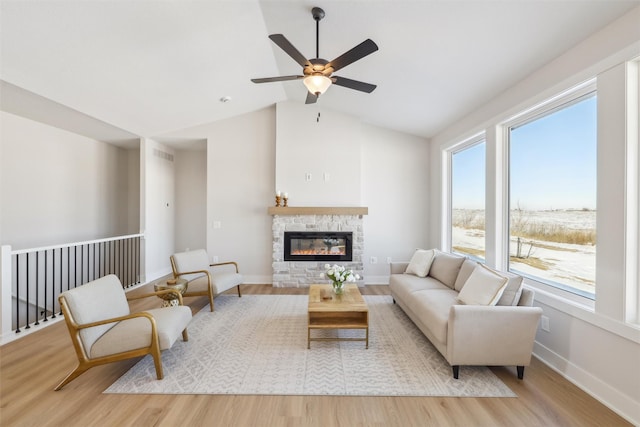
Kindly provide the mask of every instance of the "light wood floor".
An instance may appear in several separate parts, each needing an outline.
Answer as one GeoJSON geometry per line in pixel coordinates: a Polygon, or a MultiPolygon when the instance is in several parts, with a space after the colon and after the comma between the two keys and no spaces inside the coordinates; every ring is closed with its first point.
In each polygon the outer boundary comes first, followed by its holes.
{"type": "MultiPolygon", "coordinates": [[[[104,390],[136,363],[138,359],[114,363],[93,368],[66,386],[62,391],[54,392],[53,388],[75,365],[75,357],[64,322],[60,322],[0,348],[0,426],[15,426],[253,426],[541,426],[622,426],[630,424],[535,359],[525,371],[524,381],[518,381],[514,368],[492,368],[493,372],[517,394],[518,398],[358,397],[200,395],[102,395],[104,390]]],[[[306,293],[306,289],[291,289],[273,288],[269,285],[243,285],[244,294],[279,294],[306,293]]],[[[207,304],[206,298],[185,298],[195,313],[207,304]]],[[[134,310],[158,305],[158,299],[148,298],[131,305],[134,310]]],[[[366,286],[362,294],[388,294],[387,286],[366,286]]],[[[132,292],[143,292],[149,285],[132,292]]]]}

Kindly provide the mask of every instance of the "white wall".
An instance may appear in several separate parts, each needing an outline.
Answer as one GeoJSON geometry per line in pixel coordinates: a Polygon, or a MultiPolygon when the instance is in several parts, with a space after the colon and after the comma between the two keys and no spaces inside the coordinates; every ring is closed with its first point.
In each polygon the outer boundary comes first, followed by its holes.
{"type": "MultiPolygon", "coordinates": [[[[210,257],[218,256],[219,261],[233,260],[237,261],[246,283],[271,283],[272,276],[271,257],[271,218],[267,213],[267,207],[272,205],[274,196],[275,168],[275,106],[229,119],[176,132],[165,136],[173,138],[198,139],[207,139],[206,152],[199,152],[206,160],[206,196],[201,206],[194,206],[197,212],[206,210],[206,218],[204,224],[195,217],[193,222],[180,225],[180,235],[175,238],[181,242],[189,236],[206,235],[206,248],[210,257]],[[219,223],[220,228],[214,228],[214,223],[219,223]]],[[[175,172],[179,183],[185,171],[179,167],[175,172]]],[[[184,154],[178,150],[178,159],[184,154]]],[[[185,250],[181,245],[176,250],[185,250]]]]}
{"type": "MultiPolygon", "coordinates": [[[[209,256],[239,261],[246,283],[272,283],[271,254],[272,250],[271,219],[266,208],[274,205],[275,189],[289,192],[291,206],[369,206],[369,215],[365,216],[365,283],[388,283],[389,269],[385,259],[408,260],[416,247],[426,247],[428,230],[428,144],[424,139],[362,123],[349,116],[322,109],[319,128],[316,106],[311,113],[306,105],[286,102],[274,107],[215,123],[200,126],[166,135],[173,138],[207,139],[207,157],[206,186],[207,196],[206,233],[209,256]],[[378,257],[378,264],[368,263],[371,256],[378,257]],[[312,181],[304,181],[306,172],[312,173],[312,181]],[[330,174],[328,182],[322,179],[324,171],[330,174]],[[220,223],[220,228],[214,228],[214,223],[220,223]]],[[[176,233],[176,243],[184,233],[192,235],[201,232],[201,225],[195,220],[176,233]]],[[[176,167],[177,182],[182,181],[183,168],[176,167]]],[[[182,152],[178,149],[176,156],[179,160],[182,152]]]]}
{"type": "Polygon", "coordinates": [[[429,184],[429,145],[425,139],[369,125],[363,125],[362,160],[362,193],[363,205],[369,207],[369,215],[364,217],[365,241],[364,261],[365,265],[365,283],[370,284],[388,284],[389,273],[388,256],[394,261],[409,261],[416,247],[428,248],[429,184]],[[377,258],[377,264],[370,264],[371,257],[377,258]]]}
{"type": "Polygon", "coordinates": [[[389,268],[387,258],[394,260],[409,260],[416,247],[425,247],[427,242],[428,189],[429,175],[428,160],[429,146],[425,139],[381,128],[364,123],[351,116],[326,109],[319,105],[305,105],[293,102],[282,102],[277,105],[276,184],[274,189],[289,193],[289,206],[364,206],[369,208],[369,215],[364,216],[364,279],[367,284],[388,284],[389,268]],[[377,263],[371,263],[371,257],[376,258],[377,263]],[[305,180],[309,172],[312,180],[305,180]]]}
{"type": "Polygon", "coordinates": [[[141,159],[141,202],[140,219],[141,229],[144,233],[143,248],[141,256],[145,260],[142,273],[142,283],[152,281],[171,272],[169,257],[175,250],[175,153],[171,148],[150,139],[142,139],[140,149],[141,159]]]}
{"type": "Polygon", "coordinates": [[[207,159],[205,150],[177,150],[175,154],[175,204],[176,208],[175,223],[175,251],[181,251],[206,248],[206,227],[207,169],[207,159]]]}
{"type": "Polygon", "coordinates": [[[138,188],[128,186],[133,172],[129,166],[133,155],[134,160],[137,153],[0,111],[0,143],[2,147],[2,162],[0,166],[0,216],[1,244],[10,245],[15,250],[129,234],[138,232],[138,222],[130,220],[129,207],[137,210],[137,204],[132,206],[128,203],[131,196],[137,198],[138,188]]]}
{"type": "Polygon", "coordinates": [[[591,78],[598,77],[598,222],[597,299],[595,308],[537,289],[536,302],[550,319],[551,332],[538,332],[534,351],[544,362],[636,424],[640,424],[640,371],[634,368],[640,359],[640,330],[635,326],[625,324],[625,287],[638,287],[637,276],[625,276],[624,264],[625,242],[625,221],[634,222],[638,219],[625,217],[624,187],[625,153],[625,63],[640,54],[640,7],[605,28],[519,83],[467,117],[454,124],[433,139],[431,149],[431,193],[433,204],[431,208],[430,243],[439,247],[442,241],[442,202],[443,198],[442,151],[480,131],[487,131],[487,157],[487,263],[498,264],[496,253],[500,254],[499,237],[501,189],[494,184],[500,182],[501,164],[497,155],[500,151],[501,141],[495,127],[519,112],[591,78]]]}
{"type": "MultiPolygon", "coordinates": [[[[4,112],[0,112],[0,226],[0,245],[10,245],[12,250],[26,249],[139,233],[139,153],[135,150],[127,150],[4,112]]],[[[11,290],[10,271],[0,271],[0,307],[6,307],[11,301],[11,290]]],[[[11,327],[11,310],[1,310],[0,331],[9,331],[11,327]]],[[[6,251],[6,257],[10,257],[10,252],[6,251]]]]}
{"type": "Polygon", "coordinates": [[[140,161],[140,148],[136,149],[127,149],[127,175],[126,192],[127,198],[125,203],[127,211],[127,221],[126,219],[128,233],[132,233],[135,234],[140,232],[140,161]]]}
{"type": "Polygon", "coordinates": [[[361,188],[362,146],[363,139],[361,125],[355,118],[328,110],[316,105],[303,105],[293,102],[280,102],[277,106],[276,178],[274,192],[278,190],[289,193],[289,206],[362,206],[361,188]],[[306,179],[306,174],[311,174],[311,180],[306,179]],[[318,112],[322,113],[318,121],[318,112]]]}

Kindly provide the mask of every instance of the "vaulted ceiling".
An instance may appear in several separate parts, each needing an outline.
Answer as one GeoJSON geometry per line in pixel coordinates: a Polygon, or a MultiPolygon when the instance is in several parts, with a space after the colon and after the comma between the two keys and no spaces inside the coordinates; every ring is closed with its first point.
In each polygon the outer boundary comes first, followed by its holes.
{"type": "Polygon", "coordinates": [[[302,108],[328,108],[358,117],[364,122],[428,138],[434,135],[627,12],[640,5],[640,0],[618,0],[404,1],[272,1],[268,0],[156,1],[141,0],[121,1],[2,1],[0,13],[2,109],[112,142],[138,136],[155,137],[263,108],[285,100],[299,102],[302,108]],[[302,81],[254,84],[250,78],[300,74],[301,67],[267,38],[269,34],[281,33],[308,58],[315,57],[315,22],[310,14],[313,6],[323,7],[327,15],[320,23],[320,57],[331,60],[369,37],[376,42],[380,50],[340,70],[338,75],[378,85],[371,95],[333,85],[314,105],[303,106],[306,94],[302,81]],[[219,102],[228,95],[230,102],[219,102]]]}

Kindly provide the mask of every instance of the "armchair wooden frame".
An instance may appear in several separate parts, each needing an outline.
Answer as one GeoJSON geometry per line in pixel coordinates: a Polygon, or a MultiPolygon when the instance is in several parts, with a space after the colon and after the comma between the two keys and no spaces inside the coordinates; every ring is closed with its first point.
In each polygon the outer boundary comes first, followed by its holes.
{"type": "MultiPolygon", "coordinates": [[[[178,272],[173,254],[170,258],[174,278],[177,278],[181,276],[193,274],[204,274],[207,276],[208,286],[206,291],[189,291],[188,287],[183,295],[184,297],[199,296],[208,296],[210,305],[210,311],[214,312],[214,302],[213,283],[210,271],[206,270],[199,270],[183,272],[178,272]]],[[[236,273],[239,273],[239,268],[237,263],[233,261],[229,261],[227,262],[215,263],[209,264],[209,267],[216,267],[228,265],[234,265],[236,273]]],[[[240,284],[236,285],[238,296],[241,297],[241,293],[240,284]]]]}
{"type": "MultiPolygon", "coordinates": [[[[76,368],[72,371],[53,389],[57,391],[92,367],[113,362],[151,354],[154,360],[155,369],[158,381],[163,378],[163,372],[159,340],[155,318],[147,312],[138,312],[127,315],[84,324],[79,324],[75,321],[64,295],[59,295],[59,301],[64,317],[78,360],[76,368]],[[148,318],[152,329],[150,346],[96,358],[90,358],[81,340],[80,331],[84,329],[117,322],[129,320],[138,317],[148,318]]],[[[150,293],[128,297],[128,301],[170,293],[177,294],[179,305],[183,305],[182,295],[176,290],[168,289],[150,293]]],[[[182,332],[183,341],[188,341],[188,335],[186,327],[182,332]]]]}

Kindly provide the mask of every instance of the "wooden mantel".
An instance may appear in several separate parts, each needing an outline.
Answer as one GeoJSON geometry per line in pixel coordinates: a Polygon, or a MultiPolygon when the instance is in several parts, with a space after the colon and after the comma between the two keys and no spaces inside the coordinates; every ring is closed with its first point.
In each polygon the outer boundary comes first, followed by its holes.
{"type": "Polygon", "coordinates": [[[368,207],[268,207],[268,215],[368,215],[368,207]]]}

